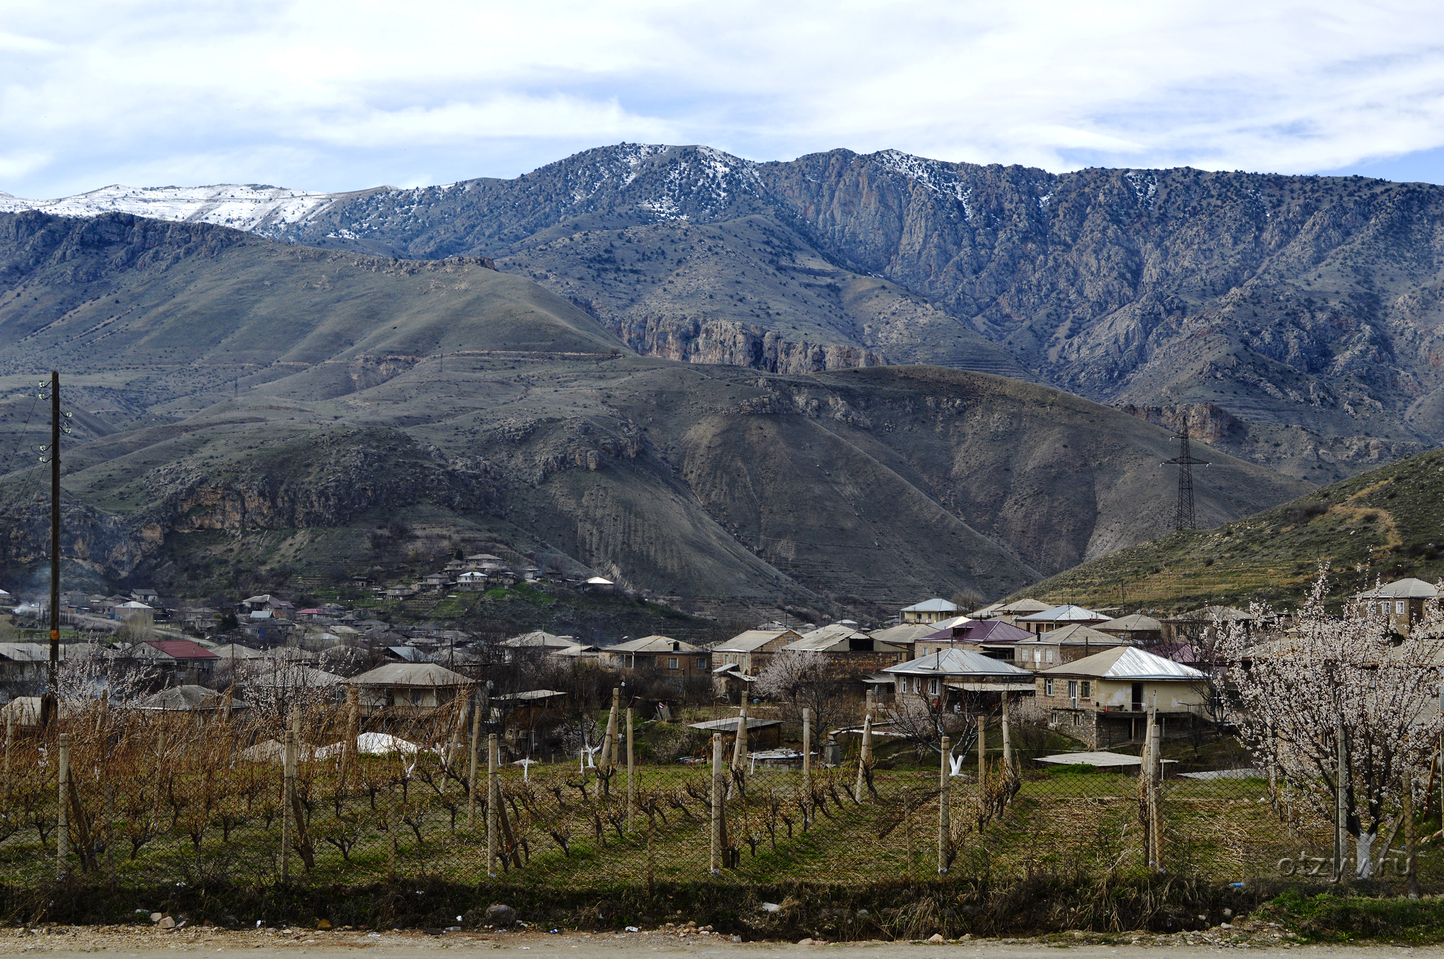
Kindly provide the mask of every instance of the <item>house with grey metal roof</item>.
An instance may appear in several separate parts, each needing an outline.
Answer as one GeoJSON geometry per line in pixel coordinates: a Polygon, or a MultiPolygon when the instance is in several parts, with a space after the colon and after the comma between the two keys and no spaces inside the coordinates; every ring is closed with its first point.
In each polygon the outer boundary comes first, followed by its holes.
{"type": "Polygon", "coordinates": [[[1169,735],[1183,734],[1192,724],[1210,721],[1210,691],[1204,672],[1131,646],[1120,646],[1038,672],[1035,678],[1035,700],[1049,711],[1051,726],[1096,748],[1140,742],[1146,728],[1147,711],[1151,707],[1167,720],[1163,725],[1169,735]]]}
{"type": "Polygon", "coordinates": [[[947,600],[939,598],[933,598],[902,609],[902,623],[932,623],[958,615],[960,610],[957,605],[947,600]]]}
{"type": "Polygon", "coordinates": [[[1074,604],[1065,604],[1016,618],[1015,624],[1032,632],[1039,634],[1075,624],[1093,625],[1106,622],[1112,617],[1074,604]]]}
{"type": "Polygon", "coordinates": [[[1074,624],[1038,634],[1016,643],[1014,647],[1014,663],[1034,671],[1040,671],[1079,660],[1101,651],[1124,645],[1131,645],[1128,640],[1081,623],[1074,624]]]}
{"type": "Polygon", "coordinates": [[[1407,636],[1412,626],[1422,618],[1426,604],[1440,597],[1438,587],[1429,583],[1413,577],[1394,581],[1357,594],[1354,599],[1366,606],[1379,611],[1387,617],[1390,625],[1396,632],[1407,636]]]}
{"type": "Polygon", "coordinates": [[[728,666],[734,666],[736,672],[744,676],[754,676],[767,666],[774,654],[789,644],[801,640],[801,635],[789,627],[748,629],[710,649],[711,665],[714,674],[728,666]]]}
{"type": "Polygon", "coordinates": [[[990,657],[976,649],[956,647],[936,651],[884,669],[881,673],[894,677],[896,684],[896,696],[900,700],[910,697],[936,701],[940,706],[976,704],[978,693],[1029,693],[1033,687],[1031,673],[1009,663],[990,657]]]}

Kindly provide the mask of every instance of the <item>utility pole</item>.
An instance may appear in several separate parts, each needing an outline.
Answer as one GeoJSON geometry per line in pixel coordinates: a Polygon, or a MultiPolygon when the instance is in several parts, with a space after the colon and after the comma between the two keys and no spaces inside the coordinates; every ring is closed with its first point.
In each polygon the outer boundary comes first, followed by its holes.
{"type": "Polygon", "coordinates": [[[1192,469],[1194,465],[1209,466],[1209,462],[1194,458],[1191,454],[1188,419],[1185,413],[1181,431],[1174,437],[1180,441],[1180,455],[1162,464],[1180,466],[1178,496],[1174,526],[1175,531],[1197,529],[1194,502],[1194,493],[1192,469]]]}
{"type": "Polygon", "coordinates": [[[49,450],[49,460],[51,468],[51,504],[50,597],[49,624],[50,650],[47,691],[41,703],[41,726],[47,726],[56,718],[58,706],[60,613],[59,609],[60,585],[60,466],[59,443],[61,428],[59,377],[58,371],[52,371],[50,386],[51,414],[51,438],[49,450]]]}

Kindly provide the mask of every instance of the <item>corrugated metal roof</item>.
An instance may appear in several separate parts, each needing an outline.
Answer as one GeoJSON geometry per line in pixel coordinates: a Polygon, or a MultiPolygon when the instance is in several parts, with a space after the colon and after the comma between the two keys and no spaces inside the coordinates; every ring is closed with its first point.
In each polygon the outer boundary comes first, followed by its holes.
{"type": "Polygon", "coordinates": [[[1154,655],[1132,646],[1122,646],[1041,671],[1040,676],[1075,676],[1126,681],[1156,680],[1161,681],[1177,680],[1192,681],[1202,679],[1205,674],[1188,666],[1154,655]]]}
{"type": "Polygon", "coordinates": [[[713,652],[751,652],[775,640],[779,637],[791,633],[796,636],[793,630],[786,628],[777,630],[769,630],[757,629],[744,631],[712,649],[713,652]]]}
{"type": "Polygon", "coordinates": [[[901,612],[940,612],[949,613],[956,612],[960,609],[956,604],[941,598],[932,598],[905,608],[901,612]]]}
{"type": "Polygon", "coordinates": [[[613,646],[603,648],[600,652],[607,653],[619,652],[632,653],[659,653],[670,652],[693,653],[702,651],[697,646],[661,635],[652,635],[613,646]]]}
{"type": "Polygon", "coordinates": [[[994,676],[1007,678],[1032,675],[1028,671],[999,660],[990,658],[975,650],[963,648],[953,648],[934,653],[884,669],[884,673],[895,675],[956,676],[994,676]]]}
{"type": "Polygon", "coordinates": [[[1110,647],[1127,644],[1128,640],[1118,636],[1109,634],[1081,623],[1075,624],[1048,632],[1025,640],[1018,640],[1018,645],[1036,644],[1040,645],[1095,646],[1110,647]]]}
{"type": "Polygon", "coordinates": [[[189,640],[151,640],[143,644],[176,659],[215,659],[220,658],[212,651],[200,646],[196,643],[189,640]]]}
{"type": "Polygon", "coordinates": [[[1404,578],[1357,594],[1358,599],[1396,599],[1419,598],[1428,599],[1438,597],[1438,591],[1435,586],[1416,578],[1404,578]]]}
{"type": "Polygon", "coordinates": [[[1066,604],[1018,618],[1019,622],[1041,623],[1058,622],[1099,622],[1106,621],[1111,618],[1098,612],[1072,604],[1066,604]]]}
{"type": "Polygon", "coordinates": [[[469,685],[471,680],[438,664],[432,663],[389,663],[344,681],[352,685],[433,687],[452,687],[469,685]]]}

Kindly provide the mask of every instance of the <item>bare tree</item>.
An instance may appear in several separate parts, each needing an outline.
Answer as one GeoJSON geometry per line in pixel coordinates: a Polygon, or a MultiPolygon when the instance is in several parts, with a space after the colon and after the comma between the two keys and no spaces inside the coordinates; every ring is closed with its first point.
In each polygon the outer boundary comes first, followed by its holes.
{"type": "Polygon", "coordinates": [[[767,666],[759,672],[751,690],[752,695],[784,704],[788,721],[800,722],[802,709],[808,709],[815,729],[821,732],[840,724],[844,716],[852,712],[848,694],[850,685],[848,676],[834,667],[825,655],[816,651],[782,650],[773,656],[767,666]]]}
{"type": "Polygon", "coordinates": [[[900,697],[891,710],[890,717],[896,729],[921,750],[929,749],[935,753],[941,754],[941,740],[945,735],[951,741],[950,757],[970,751],[976,742],[977,734],[976,720],[970,712],[952,710],[932,700],[914,697],[900,697]]]}
{"type": "MultiPolygon", "coordinates": [[[[1339,737],[1342,732],[1344,752],[1343,787],[1347,833],[1355,838],[1358,877],[1373,875],[1372,845],[1385,821],[1400,814],[1406,769],[1423,770],[1444,726],[1444,716],[1435,705],[1444,653],[1444,615],[1437,601],[1431,602],[1409,638],[1396,643],[1386,616],[1368,604],[1349,602],[1339,617],[1327,613],[1328,575],[1324,568],[1291,629],[1270,635],[1249,635],[1240,624],[1224,624],[1220,647],[1225,656],[1228,687],[1236,692],[1224,702],[1226,718],[1234,724],[1245,747],[1301,794],[1310,798],[1324,815],[1333,820],[1339,779],[1339,737]]],[[[1255,621],[1270,617],[1268,608],[1254,607],[1255,621]]],[[[1414,788],[1422,789],[1428,776],[1414,776],[1414,788]]]]}

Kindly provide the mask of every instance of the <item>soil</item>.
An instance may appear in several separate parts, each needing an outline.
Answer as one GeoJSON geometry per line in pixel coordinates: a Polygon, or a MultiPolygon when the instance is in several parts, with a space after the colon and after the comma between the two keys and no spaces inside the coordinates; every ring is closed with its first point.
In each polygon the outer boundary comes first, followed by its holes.
{"type": "MultiPolygon", "coordinates": [[[[830,943],[802,939],[801,943],[739,942],[729,935],[683,927],[621,933],[549,933],[541,931],[396,930],[379,933],[348,929],[268,928],[235,931],[216,927],[54,926],[0,930],[0,955],[38,952],[60,957],[93,953],[122,953],[131,959],[148,959],[180,953],[241,954],[257,959],[297,952],[318,956],[349,956],[362,949],[379,959],[407,957],[446,950],[500,950],[518,959],[561,959],[584,956],[625,959],[641,952],[662,959],[685,959],[734,952],[737,959],[760,959],[781,949],[800,956],[824,950],[831,959],[935,959],[935,950],[966,957],[987,955],[988,959],[1035,959],[1065,949],[1077,959],[1108,959],[1127,954],[1156,955],[1163,949],[1169,959],[1214,955],[1225,949],[1249,948],[1261,957],[1305,948],[1313,959],[1368,959],[1399,954],[1400,946],[1388,944],[1315,945],[1303,943],[1275,924],[1242,922],[1239,927],[1221,926],[1205,931],[1165,935],[1142,932],[1110,934],[1079,933],[1035,939],[830,943]]],[[[1419,948],[1419,954],[1438,955],[1438,947],[1419,948]]]]}

